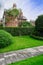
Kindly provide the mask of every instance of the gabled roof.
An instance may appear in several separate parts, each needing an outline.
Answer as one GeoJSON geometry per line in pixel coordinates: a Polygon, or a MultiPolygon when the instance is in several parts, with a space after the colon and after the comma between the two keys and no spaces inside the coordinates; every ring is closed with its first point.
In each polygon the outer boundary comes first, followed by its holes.
{"type": "Polygon", "coordinates": [[[17,18],[20,20],[27,20],[25,16],[21,16],[17,18]]]}

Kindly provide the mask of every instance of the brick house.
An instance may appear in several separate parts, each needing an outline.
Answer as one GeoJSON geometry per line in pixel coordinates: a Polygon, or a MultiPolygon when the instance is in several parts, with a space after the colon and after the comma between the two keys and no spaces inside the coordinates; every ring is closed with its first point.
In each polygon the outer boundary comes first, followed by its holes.
{"type": "MultiPolygon", "coordinates": [[[[21,9],[19,9],[19,15],[15,18],[12,16],[8,16],[5,9],[3,17],[2,21],[3,23],[4,28],[5,27],[18,27],[19,23],[23,21],[26,21],[27,20],[25,16],[23,16],[23,13],[21,9]],[[6,17],[9,19],[10,19],[10,20],[6,22],[5,16],[6,17]]],[[[16,9],[16,4],[13,4],[13,5],[12,9],[16,9]]]]}

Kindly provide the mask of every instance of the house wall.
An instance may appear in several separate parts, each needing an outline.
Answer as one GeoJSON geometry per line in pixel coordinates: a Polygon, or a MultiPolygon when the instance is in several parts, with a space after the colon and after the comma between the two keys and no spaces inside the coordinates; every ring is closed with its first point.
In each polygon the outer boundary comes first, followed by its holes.
{"type": "Polygon", "coordinates": [[[11,20],[6,23],[6,27],[18,27],[18,20],[16,18],[15,20],[11,20]]]}

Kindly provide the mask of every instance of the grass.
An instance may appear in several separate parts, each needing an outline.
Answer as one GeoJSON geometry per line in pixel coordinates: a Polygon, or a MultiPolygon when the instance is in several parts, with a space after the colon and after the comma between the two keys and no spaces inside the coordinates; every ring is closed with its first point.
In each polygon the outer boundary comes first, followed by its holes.
{"type": "Polygon", "coordinates": [[[27,60],[24,60],[14,63],[8,65],[43,65],[43,55],[39,55],[39,56],[34,57],[26,59],[27,60]]]}
{"type": "Polygon", "coordinates": [[[28,36],[15,36],[17,37],[13,37],[14,43],[13,43],[9,46],[3,49],[0,49],[0,53],[11,51],[23,49],[33,47],[39,46],[43,46],[43,41],[41,40],[37,40],[28,36]]]}

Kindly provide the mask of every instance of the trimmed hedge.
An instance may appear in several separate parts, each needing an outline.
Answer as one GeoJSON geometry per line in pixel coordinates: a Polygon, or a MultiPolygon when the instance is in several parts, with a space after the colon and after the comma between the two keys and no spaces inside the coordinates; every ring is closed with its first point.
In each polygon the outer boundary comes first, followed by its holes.
{"type": "Polygon", "coordinates": [[[43,40],[43,36],[41,36],[39,32],[38,32],[34,29],[30,35],[32,38],[40,40],[43,40]]]}
{"type": "Polygon", "coordinates": [[[39,40],[43,40],[43,37],[33,35],[29,35],[33,38],[39,40]]]}
{"type": "Polygon", "coordinates": [[[32,35],[39,36],[39,37],[43,37],[43,33],[39,31],[34,30],[32,33],[32,35]]]}
{"type": "Polygon", "coordinates": [[[11,34],[10,34],[7,32],[3,30],[0,30],[0,48],[3,48],[8,46],[13,43],[13,40],[11,34]]]}
{"type": "Polygon", "coordinates": [[[26,35],[30,35],[30,34],[33,29],[34,28],[21,28],[17,27],[19,28],[9,27],[3,27],[5,28],[1,27],[0,26],[0,30],[5,30],[10,33],[14,36],[19,36],[26,35]]]}

